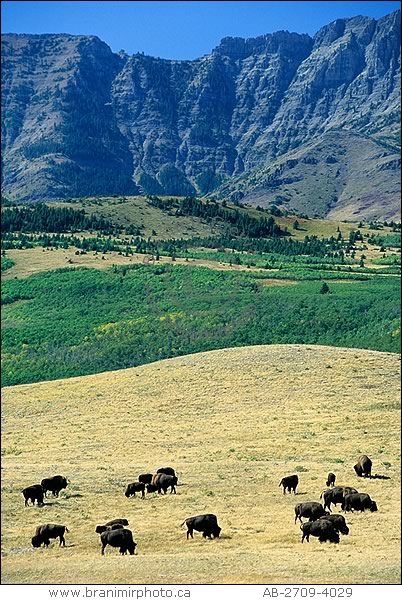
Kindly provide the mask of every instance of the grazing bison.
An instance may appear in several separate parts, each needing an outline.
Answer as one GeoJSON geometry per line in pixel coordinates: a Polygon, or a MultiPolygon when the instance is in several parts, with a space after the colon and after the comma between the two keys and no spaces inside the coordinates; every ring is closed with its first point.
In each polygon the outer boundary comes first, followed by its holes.
{"type": "Polygon", "coordinates": [[[351,511],[356,510],[362,512],[367,509],[372,512],[376,512],[378,510],[376,502],[372,500],[368,494],[362,493],[350,493],[345,495],[344,502],[344,511],[351,511]]]}
{"type": "Polygon", "coordinates": [[[174,469],[170,467],[162,467],[157,470],[157,474],[160,473],[167,474],[165,475],[170,475],[176,477],[176,474],[174,469]]]}
{"type": "Polygon", "coordinates": [[[326,483],[327,488],[328,487],[334,487],[335,482],[336,478],[336,476],[334,473],[330,472],[328,475],[326,483]]]}
{"type": "Polygon", "coordinates": [[[65,541],[64,536],[65,532],[69,532],[66,526],[62,525],[54,524],[44,524],[36,528],[36,532],[31,541],[33,546],[36,548],[40,547],[42,543],[48,548],[50,541],[51,538],[60,538],[59,546],[65,546],[65,541]]]}
{"type": "Polygon", "coordinates": [[[31,500],[32,504],[34,505],[36,499],[38,506],[43,504],[43,490],[41,484],[35,484],[23,489],[21,493],[23,494],[25,501],[25,506],[28,506],[28,500],[31,500]]]}
{"type": "Polygon", "coordinates": [[[187,527],[187,540],[189,537],[193,538],[193,530],[197,531],[202,532],[204,538],[212,538],[212,536],[215,538],[220,536],[221,529],[218,525],[216,515],[212,514],[207,514],[203,515],[200,515],[187,518],[181,525],[182,527],[185,523],[187,527]]]}
{"type": "Polygon", "coordinates": [[[147,493],[153,493],[158,491],[158,490],[157,486],[156,486],[151,483],[152,484],[147,484],[146,487],[147,493]]]}
{"type": "Polygon", "coordinates": [[[147,489],[148,492],[156,491],[160,494],[162,490],[166,494],[167,489],[170,487],[172,493],[176,494],[175,486],[177,485],[177,476],[168,475],[163,473],[158,473],[153,476],[151,484],[148,484],[147,489]]]}
{"type": "Polygon", "coordinates": [[[52,492],[53,496],[58,496],[60,491],[66,488],[68,483],[66,478],[60,475],[55,476],[50,478],[46,478],[41,481],[41,485],[43,489],[44,495],[46,497],[47,492],[50,491],[52,492]]]}
{"type": "Polygon", "coordinates": [[[150,484],[152,480],[153,474],[147,473],[148,474],[143,474],[139,475],[138,480],[139,482],[147,484],[150,484]]]}
{"type": "Polygon", "coordinates": [[[282,479],[278,487],[283,486],[283,493],[286,494],[286,488],[290,494],[293,489],[294,494],[295,492],[296,494],[296,488],[299,482],[298,475],[293,475],[282,478],[282,479]]]}
{"type": "Polygon", "coordinates": [[[357,490],[354,488],[346,486],[339,486],[333,488],[329,490],[325,490],[321,495],[320,498],[323,498],[324,502],[324,508],[328,509],[331,513],[331,504],[338,505],[336,504],[341,504],[341,509],[343,510],[345,494],[350,493],[357,493],[357,490]]]}
{"type": "Polygon", "coordinates": [[[354,465],[354,469],[357,475],[360,477],[364,476],[365,477],[371,477],[372,462],[368,456],[367,455],[363,455],[361,456],[360,456],[356,465],[354,465]]]}
{"type": "Polygon", "coordinates": [[[300,503],[295,506],[295,524],[298,518],[301,523],[301,517],[309,518],[309,521],[314,521],[318,519],[322,516],[328,514],[320,503],[316,502],[306,502],[304,503],[300,503]]]}
{"type": "Polygon", "coordinates": [[[114,530],[119,529],[124,529],[124,527],[122,524],[118,523],[115,523],[111,525],[98,525],[95,530],[96,533],[100,534],[106,531],[114,530]]]}
{"type": "Polygon", "coordinates": [[[117,524],[119,524],[123,526],[128,526],[129,524],[128,520],[124,518],[115,518],[117,519],[113,519],[105,523],[106,526],[111,526],[117,524]]]}
{"type": "Polygon", "coordinates": [[[331,522],[332,521],[318,519],[317,521],[303,523],[300,527],[302,534],[302,544],[305,538],[309,542],[310,535],[317,537],[321,543],[328,541],[332,543],[339,543],[340,539],[338,530],[335,527],[331,522]]]}
{"type": "Polygon", "coordinates": [[[102,545],[101,554],[104,555],[105,548],[107,545],[118,548],[121,555],[127,554],[127,550],[130,555],[134,555],[137,544],[134,542],[132,532],[127,529],[119,529],[115,530],[111,530],[105,531],[101,534],[101,541],[102,545]]]}
{"type": "Polygon", "coordinates": [[[344,535],[348,535],[349,533],[349,529],[346,523],[346,521],[343,515],[337,514],[332,514],[330,515],[326,515],[322,516],[318,519],[319,521],[324,520],[330,521],[333,525],[335,529],[344,535]]]}
{"type": "Polygon", "coordinates": [[[135,496],[136,492],[141,493],[142,498],[146,497],[145,496],[145,483],[141,482],[135,482],[128,485],[126,489],[125,494],[127,498],[131,496],[135,496]]]}

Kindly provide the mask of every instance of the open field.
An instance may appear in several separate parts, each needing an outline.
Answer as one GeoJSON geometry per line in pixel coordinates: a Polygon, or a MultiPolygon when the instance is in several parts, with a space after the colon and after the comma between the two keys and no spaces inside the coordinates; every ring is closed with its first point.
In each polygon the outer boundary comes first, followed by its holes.
{"type": "Polygon", "coordinates": [[[400,582],[400,489],[399,358],[396,354],[318,346],[279,345],[238,348],[185,356],[117,372],[6,388],[3,395],[2,486],[3,510],[3,583],[259,583],[394,584],[400,582]],[[371,495],[380,507],[378,513],[346,514],[351,535],[342,537],[339,546],[318,543],[316,539],[302,545],[299,526],[294,524],[294,503],[319,499],[328,471],[336,472],[338,484],[350,484],[371,495]],[[124,488],[140,474],[164,465],[174,466],[179,474],[178,495],[125,499],[124,488]],[[138,556],[119,557],[117,550],[107,549],[103,558],[94,526],[114,517],[127,517],[138,544],[138,556]],[[67,475],[72,482],[57,500],[48,498],[43,508],[25,507],[20,489],[57,473],[67,475]],[[209,541],[196,534],[189,542],[179,524],[190,515],[215,512],[223,530],[221,539],[209,541]],[[29,542],[36,525],[47,522],[64,523],[69,529],[66,548],[32,549],[29,542]],[[390,476],[390,480],[361,480],[354,475],[353,464],[362,452],[373,459],[373,472],[390,476]],[[282,476],[297,472],[301,481],[296,496],[283,496],[278,484],[282,476]]]}
{"type": "MultiPolygon", "coordinates": [[[[143,254],[135,253],[129,256],[120,255],[116,252],[108,252],[103,259],[101,254],[90,253],[78,256],[75,249],[71,247],[67,249],[56,248],[51,250],[36,247],[22,250],[7,250],[7,256],[16,264],[2,274],[2,280],[27,277],[34,273],[64,268],[71,268],[84,267],[100,269],[109,269],[113,265],[121,266],[135,264],[144,264],[148,258],[143,254]]],[[[205,260],[193,258],[188,259],[177,257],[174,262],[168,256],[159,256],[159,264],[185,265],[192,266],[201,266],[224,271],[248,271],[247,267],[242,265],[231,265],[217,261],[205,260]]],[[[253,268],[254,272],[263,270],[258,268],[253,268]]]]}
{"type": "MultiPolygon", "coordinates": [[[[89,252],[85,254],[78,254],[74,246],[67,249],[59,248],[48,249],[38,246],[33,248],[23,249],[13,249],[7,250],[7,257],[16,264],[1,273],[1,280],[27,277],[35,273],[63,268],[69,268],[84,267],[100,269],[107,269],[114,265],[120,266],[134,264],[145,264],[151,256],[133,252],[129,257],[114,251],[109,251],[102,257],[102,253],[89,252]]],[[[260,272],[264,270],[260,268],[227,263],[219,261],[217,253],[217,260],[197,258],[187,258],[176,257],[174,263],[169,256],[160,255],[159,264],[198,266],[207,267],[213,269],[228,271],[243,271],[250,270],[260,272]]],[[[386,257],[381,262],[382,255],[378,253],[378,248],[370,248],[363,251],[358,245],[356,255],[358,260],[363,253],[366,258],[365,266],[375,272],[387,267],[386,259],[400,261],[400,255],[393,251],[387,253],[386,257]],[[373,263],[375,259],[379,264],[373,263]]],[[[272,273],[278,269],[271,269],[272,273]]]]}

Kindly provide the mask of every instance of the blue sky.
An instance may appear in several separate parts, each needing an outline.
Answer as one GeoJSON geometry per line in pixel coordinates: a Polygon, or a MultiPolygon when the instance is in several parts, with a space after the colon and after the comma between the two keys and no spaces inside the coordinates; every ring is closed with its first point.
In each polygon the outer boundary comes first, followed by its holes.
{"type": "Polygon", "coordinates": [[[1,2],[2,32],[27,33],[50,33],[95,34],[104,41],[116,52],[123,48],[129,55],[138,52],[169,59],[193,59],[208,53],[226,36],[252,37],[280,30],[286,30],[313,35],[320,27],[338,18],[355,16],[359,14],[378,18],[400,8],[400,2],[388,1],[183,1],[41,1],[7,0],[1,2]]]}

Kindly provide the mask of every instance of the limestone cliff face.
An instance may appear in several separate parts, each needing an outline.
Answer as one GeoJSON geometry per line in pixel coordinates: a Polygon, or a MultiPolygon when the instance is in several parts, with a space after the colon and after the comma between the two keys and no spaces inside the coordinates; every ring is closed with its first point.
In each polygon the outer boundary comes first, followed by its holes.
{"type": "MultiPolygon", "coordinates": [[[[115,54],[95,36],[45,35],[2,35],[2,187],[4,195],[25,200],[113,193],[214,194],[218,197],[230,197],[267,205],[286,194],[288,207],[322,215],[333,213],[335,196],[346,206],[357,199],[337,187],[321,202],[299,203],[300,187],[288,176],[285,183],[266,175],[275,160],[285,165],[295,151],[309,156],[312,144],[326,149],[338,132],[343,154],[336,156],[346,182],[353,171],[353,191],[359,190],[359,171],[365,196],[367,165],[360,166],[355,150],[357,138],[373,150],[370,157],[383,153],[377,173],[382,188],[388,187],[387,214],[398,205],[398,169],[395,165],[399,124],[400,25],[398,11],[377,21],[366,17],[338,20],[321,29],[314,37],[281,31],[253,39],[225,38],[210,54],[194,61],[170,61],[142,55],[115,54]]],[[[308,170],[298,169],[305,192],[311,188],[308,170]]],[[[359,216],[364,216],[365,200],[359,196],[359,216]]],[[[371,197],[370,210],[376,212],[376,202],[371,197]]],[[[379,218],[383,199],[377,201],[379,218]]]]}

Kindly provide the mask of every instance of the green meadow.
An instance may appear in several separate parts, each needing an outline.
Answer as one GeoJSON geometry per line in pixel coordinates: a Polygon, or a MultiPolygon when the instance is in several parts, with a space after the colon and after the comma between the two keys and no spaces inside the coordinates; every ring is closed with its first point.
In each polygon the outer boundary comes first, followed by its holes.
{"type": "Polygon", "coordinates": [[[96,373],[135,366],[171,357],[217,349],[262,344],[315,344],[362,348],[391,352],[398,352],[400,337],[399,301],[399,278],[391,275],[371,277],[361,281],[352,279],[328,280],[329,293],[320,293],[324,280],[275,281],[269,272],[254,271],[234,272],[182,265],[134,265],[101,270],[82,268],[69,268],[34,274],[27,278],[5,280],[2,286],[2,385],[6,386],[96,373]]]}

